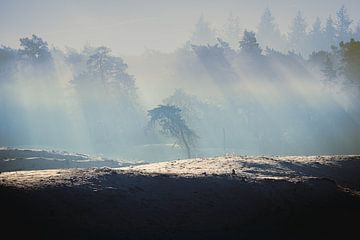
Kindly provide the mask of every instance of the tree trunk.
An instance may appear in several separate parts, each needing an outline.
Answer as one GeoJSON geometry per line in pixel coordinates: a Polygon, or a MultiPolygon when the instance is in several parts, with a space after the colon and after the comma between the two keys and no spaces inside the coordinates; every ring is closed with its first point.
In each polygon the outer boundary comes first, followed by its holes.
{"type": "Polygon", "coordinates": [[[190,160],[191,157],[190,148],[184,136],[183,131],[184,130],[180,129],[181,137],[185,147],[186,148],[187,156],[190,160]]]}

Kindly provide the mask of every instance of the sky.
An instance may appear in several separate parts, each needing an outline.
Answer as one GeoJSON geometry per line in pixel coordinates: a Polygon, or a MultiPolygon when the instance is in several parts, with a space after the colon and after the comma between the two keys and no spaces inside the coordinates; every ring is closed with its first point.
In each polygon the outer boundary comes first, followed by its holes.
{"type": "Polygon", "coordinates": [[[148,50],[156,50],[164,52],[170,52],[182,46],[190,37],[198,18],[202,15],[215,27],[219,28],[224,24],[230,12],[235,16],[239,17],[243,28],[255,30],[258,24],[261,15],[266,7],[270,8],[274,15],[281,30],[285,33],[298,10],[302,11],[309,23],[313,22],[317,15],[324,20],[331,13],[334,17],[336,12],[344,3],[351,17],[359,21],[360,0],[183,0],[179,1],[169,0],[40,0],[0,0],[0,44],[12,47],[18,47],[19,38],[35,34],[43,38],[52,46],[62,49],[70,47],[80,50],[86,45],[98,46],[103,45],[111,48],[115,54],[124,55],[139,55],[148,50]]]}

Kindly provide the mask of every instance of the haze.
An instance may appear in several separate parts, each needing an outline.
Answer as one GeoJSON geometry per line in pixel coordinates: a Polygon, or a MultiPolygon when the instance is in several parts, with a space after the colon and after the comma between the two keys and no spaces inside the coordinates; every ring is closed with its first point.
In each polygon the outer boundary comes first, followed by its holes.
{"type": "Polygon", "coordinates": [[[359,1],[351,0],[327,1],[294,0],[260,1],[159,1],[38,1],[0,0],[0,147],[55,149],[106,156],[134,161],[158,161],[229,154],[264,155],[360,154],[360,147],[360,49],[359,1]]]}
{"type": "Polygon", "coordinates": [[[266,7],[270,7],[282,32],[286,33],[293,17],[300,10],[309,22],[313,22],[317,16],[325,20],[329,14],[335,15],[336,10],[344,3],[350,15],[357,18],[360,7],[360,2],[356,0],[271,0],[226,0],[222,1],[192,0],[173,1],[163,0],[145,1],[117,0],[83,0],[73,1],[69,0],[55,1],[34,0],[30,1],[22,0],[0,0],[0,28],[1,44],[17,47],[19,38],[33,34],[41,36],[54,46],[63,49],[67,46],[80,50],[84,45],[89,44],[94,46],[105,45],[112,49],[115,54],[128,55],[140,55],[147,49],[171,52],[180,47],[188,40],[201,13],[215,27],[219,28],[224,24],[230,12],[235,16],[239,17],[242,28],[256,30],[262,13],[266,7]]]}

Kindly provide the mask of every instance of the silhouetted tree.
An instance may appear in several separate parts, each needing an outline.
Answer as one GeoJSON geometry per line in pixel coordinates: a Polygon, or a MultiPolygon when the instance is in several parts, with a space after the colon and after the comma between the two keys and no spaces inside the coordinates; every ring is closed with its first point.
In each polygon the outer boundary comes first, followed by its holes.
{"type": "Polygon", "coordinates": [[[103,82],[107,81],[111,74],[114,67],[112,63],[112,58],[110,55],[111,50],[105,47],[100,47],[95,49],[94,53],[91,55],[87,61],[87,65],[89,73],[96,77],[97,77],[103,82]]]}
{"type": "Polygon", "coordinates": [[[32,63],[44,63],[52,61],[51,53],[50,53],[47,42],[44,41],[39,37],[35,35],[32,35],[32,38],[21,38],[20,41],[20,46],[23,48],[19,50],[20,55],[26,60],[28,60],[32,63]]]}
{"type": "MultiPolygon", "coordinates": [[[[102,83],[104,87],[107,87],[121,91],[122,95],[126,95],[134,97],[135,91],[136,91],[134,78],[126,72],[128,67],[126,63],[122,59],[122,58],[111,55],[111,49],[104,47],[99,47],[92,50],[91,54],[87,58],[86,63],[86,67],[85,71],[80,74],[81,75],[74,79],[74,83],[80,84],[83,81],[89,84],[92,82],[102,83]]],[[[68,59],[68,61],[72,61],[76,63],[80,63],[82,61],[82,57],[72,53],[68,59]]]]}
{"type": "Polygon", "coordinates": [[[224,68],[224,69],[230,67],[230,65],[225,56],[225,50],[227,50],[223,47],[224,43],[220,44],[222,45],[220,47],[219,44],[203,46],[192,45],[193,50],[204,65],[211,70],[211,69],[224,68]]]}
{"type": "Polygon", "coordinates": [[[187,125],[181,114],[181,109],[175,106],[167,105],[161,105],[147,112],[150,118],[149,126],[152,128],[156,128],[156,126],[160,126],[160,132],[165,135],[175,138],[178,144],[186,149],[187,157],[191,159],[191,146],[193,146],[197,137],[193,130],[190,129],[187,125]]]}
{"type": "Polygon", "coordinates": [[[240,45],[241,53],[246,55],[249,56],[257,56],[261,55],[262,49],[260,48],[256,38],[254,32],[245,30],[244,33],[242,40],[240,41],[240,45]]]}
{"type": "Polygon", "coordinates": [[[99,149],[104,148],[111,144],[116,145],[120,143],[124,143],[127,137],[126,143],[130,142],[131,134],[139,130],[135,126],[135,121],[139,123],[144,119],[141,115],[136,93],[135,80],[132,76],[127,73],[127,65],[120,57],[116,57],[111,54],[111,50],[105,47],[91,48],[89,47],[84,49],[80,54],[72,51],[67,58],[67,62],[76,66],[72,68],[81,72],[77,73],[72,82],[78,96],[91,138],[99,149]]]}

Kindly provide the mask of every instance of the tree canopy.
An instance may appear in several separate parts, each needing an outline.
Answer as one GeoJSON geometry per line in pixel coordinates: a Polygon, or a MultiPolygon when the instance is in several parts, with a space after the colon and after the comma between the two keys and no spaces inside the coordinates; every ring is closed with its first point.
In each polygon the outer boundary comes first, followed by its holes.
{"type": "Polygon", "coordinates": [[[20,46],[23,48],[19,50],[19,51],[22,56],[27,60],[28,60],[33,63],[44,63],[52,59],[52,57],[49,50],[47,42],[42,40],[41,38],[33,34],[31,38],[21,38],[20,41],[20,46]]]}
{"type": "Polygon", "coordinates": [[[343,55],[343,57],[342,61],[344,65],[344,74],[346,78],[360,86],[360,41],[355,41],[353,38],[350,42],[346,43],[340,43],[340,47],[342,51],[343,55]]]}
{"type": "Polygon", "coordinates": [[[191,153],[190,149],[194,144],[197,137],[194,131],[190,129],[183,118],[181,114],[181,109],[175,106],[171,105],[160,105],[154,109],[147,111],[150,118],[149,126],[152,128],[156,128],[156,125],[160,127],[160,131],[163,135],[175,138],[177,144],[178,144],[186,149],[187,157],[191,159],[191,153]]]}
{"type": "Polygon", "coordinates": [[[255,56],[260,55],[262,51],[259,45],[255,36],[255,33],[251,31],[246,31],[245,29],[244,34],[242,39],[240,42],[240,46],[241,52],[247,55],[251,56],[255,56]]]}

